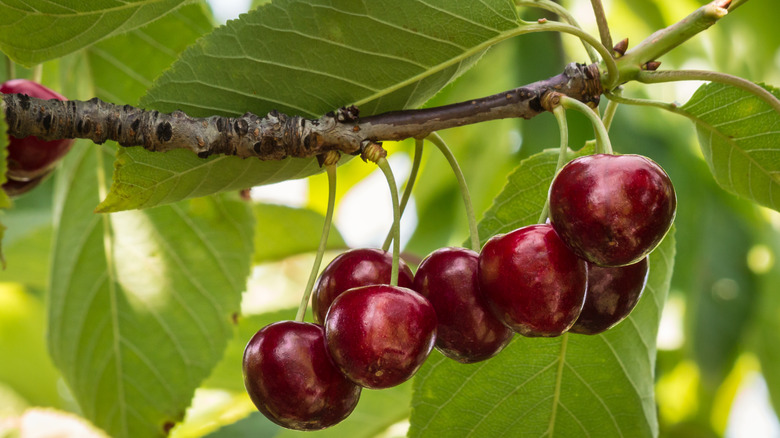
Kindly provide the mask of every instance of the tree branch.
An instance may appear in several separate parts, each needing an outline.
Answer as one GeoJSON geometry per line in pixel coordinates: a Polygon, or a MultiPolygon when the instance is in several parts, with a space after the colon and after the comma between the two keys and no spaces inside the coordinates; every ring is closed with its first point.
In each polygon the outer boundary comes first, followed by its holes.
{"type": "Polygon", "coordinates": [[[289,157],[313,157],[332,150],[353,154],[358,153],[366,142],[423,138],[435,131],[484,121],[515,117],[530,118],[544,111],[539,101],[546,92],[554,91],[591,104],[597,104],[602,91],[597,65],[569,64],[562,74],[518,88],[484,98],[428,109],[397,111],[361,118],[356,107],[347,107],[314,120],[272,112],[263,117],[248,113],[240,117],[223,117],[193,118],[180,111],[168,114],[140,109],[129,105],[122,106],[104,102],[96,98],[86,101],[44,100],[18,94],[2,94],[2,108],[5,112],[9,134],[19,138],[33,135],[45,140],[69,138],[85,138],[99,144],[111,139],[123,146],[141,146],[150,151],[165,151],[180,148],[190,149],[202,158],[215,154],[236,155],[242,157],[254,157],[264,160],[279,160],[289,157]]]}

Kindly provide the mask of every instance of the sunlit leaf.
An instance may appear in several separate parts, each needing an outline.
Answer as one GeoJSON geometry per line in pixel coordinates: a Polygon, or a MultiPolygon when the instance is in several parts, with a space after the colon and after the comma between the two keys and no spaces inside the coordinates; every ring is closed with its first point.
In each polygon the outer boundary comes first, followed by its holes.
{"type": "Polygon", "coordinates": [[[0,2],[0,50],[18,62],[29,66],[79,50],[107,37],[133,30],[159,18],[182,5],[186,0],[132,0],[128,1],[112,0],[70,1],[24,0],[18,1],[7,0],[0,2]]]}
{"type": "MultiPolygon", "coordinates": [[[[506,0],[483,0],[478,7],[468,0],[423,2],[418,0],[357,2],[322,0],[307,2],[281,0],[262,6],[216,30],[198,42],[156,83],[142,102],[143,106],[167,112],[180,109],[194,116],[239,115],[249,111],[260,115],[274,109],[285,113],[315,117],[348,104],[360,105],[362,115],[419,106],[474,63],[491,44],[503,40],[518,24],[514,7],[506,0]]],[[[202,161],[189,152],[174,154],[173,158],[161,160],[147,158],[151,153],[139,148],[130,148],[120,153],[113,189],[101,208],[108,211],[147,207],[181,199],[312,175],[321,170],[311,158],[266,162],[229,157],[215,157],[202,161]]]]}
{"type": "Polygon", "coordinates": [[[56,214],[57,229],[53,251],[54,255],[49,305],[49,327],[48,340],[51,354],[86,417],[115,437],[162,436],[182,417],[195,390],[219,360],[228,341],[233,336],[232,321],[239,309],[240,295],[244,289],[252,250],[253,219],[246,202],[216,197],[199,199],[153,209],[110,215],[89,213],[106,186],[113,150],[80,142],[72,150],[58,175],[56,214]]]}
{"type": "Polygon", "coordinates": [[[766,258],[763,260],[762,273],[759,277],[759,286],[760,294],[758,306],[758,317],[755,321],[757,329],[756,333],[755,351],[761,363],[761,370],[768,387],[770,399],[776,413],[780,417],[780,366],[780,351],[777,347],[780,342],[780,296],[777,286],[780,281],[780,236],[775,232],[765,230],[762,234],[766,243],[761,246],[761,250],[766,258]]]}
{"type": "MultiPolygon", "coordinates": [[[[523,160],[508,177],[505,187],[495,198],[492,205],[485,213],[483,219],[477,224],[482,243],[486,242],[493,235],[510,231],[519,227],[535,223],[541,214],[554,173],[560,151],[553,149],[548,149],[523,160]]],[[[576,152],[568,151],[567,161],[579,156],[593,153],[593,146],[587,146],[576,152]]]]}
{"type": "MultiPolygon", "coordinates": [[[[727,85],[713,83],[701,86],[682,109],[694,117],[700,144],[706,160],[717,182],[726,190],[776,210],[780,210],[780,181],[780,114],[768,104],[751,93],[727,85]]],[[[771,87],[765,87],[779,98],[780,91],[771,87]]]]}
{"type": "MultiPolygon", "coordinates": [[[[591,336],[567,334],[556,338],[526,338],[519,336],[494,359],[471,365],[462,365],[437,354],[430,359],[416,377],[410,437],[469,436],[600,436],[656,436],[658,429],[653,392],[655,356],[655,340],[661,312],[669,287],[674,256],[674,238],[671,232],[650,257],[650,276],[643,298],[628,319],[603,335],[591,336]]],[[[480,229],[485,237],[533,223],[538,219],[555,166],[555,154],[550,150],[523,161],[482,222],[480,229]]]]}
{"type": "Polygon", "coordinates": [[[46,314],[42,300],[34,296],[20,284],[0,282],[0,355],[3,359],[0,363],[0,382],[6,385],[32,405],[60,407],[60,397],[57,390],[57,382],[60,376],[48,356],[46,349],[44,331],[46,314]]]}

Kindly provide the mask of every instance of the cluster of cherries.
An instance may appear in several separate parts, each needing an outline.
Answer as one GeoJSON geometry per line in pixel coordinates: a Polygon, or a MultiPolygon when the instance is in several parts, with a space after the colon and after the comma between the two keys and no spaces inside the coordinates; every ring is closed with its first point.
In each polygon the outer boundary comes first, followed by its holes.
{"type": "Polygon", "coordinates": [[[321,272],[312,299],[315,323],[283,321],[266,326],[255,334],[244,351],[243,367],[246,390],[259,410],[275,423],[291,429],[314,430],[334,425],[348,416],[356,406],[362,387],[376,389],[391,387],[406,381],[419,369],[435,345],[444,355],[463,363],[474,363],[495,356],[510,342],[515,332],[525,336],[558,336],[568,331],[583,334],[599,334],[626,318],[640,298],[648,277],[648,255],[661,241],[673,223],[677,202],[669,176],[654,162],[642,156],[597,154],[576,159],[562,168],[549,190],[550,221],[492,237],[479,252],[461,248],[441,248],[424,258],[415,275],[402,260],[399,264],[398,286],[390,286],[391,255],[378,249],[353,249],[338,256],[321,272]]]}
{"type": "MultiPolygon", "coordinates": [[[[10,197],[15,197],[25,193],[37,186],[48,176],[52,173],[56,165],[69,150],[74,142],[72,139],[45,141],[33,136],[18,139],[9,136],[6,176],[7,180],[1,187],[10,197]]],[[[54,91],[36,82],[24,79],[13,79],[0,84],[0,94],[25,94],[32,97],[47,99],[67,100],[66,98],[54,91]]]]}

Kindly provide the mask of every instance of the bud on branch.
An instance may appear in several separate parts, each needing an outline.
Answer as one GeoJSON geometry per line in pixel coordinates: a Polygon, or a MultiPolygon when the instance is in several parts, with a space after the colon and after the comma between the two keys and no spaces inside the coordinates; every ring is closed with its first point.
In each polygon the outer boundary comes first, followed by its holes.
{"type": "Polygon", "coordinates": [[[346,107],[313,120],[272,111],[263,117],[248,113],[240,117],[223,117],[193,118],[178,110],[169,114],[107,103],[95,98],[88,101],[44,100],[18,94],[2,94],[2,108],[5,113],[9,134],[20,138],[33,135],[45,140],[72,138],[85,138],[99,144],[111,139],[122,146],[141,146],[150,151],[165,151],[180,148],[189,149],[203,158],[213,154],[221,154],[254,157],[264,160],[279,160],[289,157],[313,157],[332,150],[356,155],[366,143],[425,137],[438,130],[491,120],[516,117],[528,119],[542,112],[541,97],[548,92],[557,92],[587,103],[597,103],[602,92],[597,65],[572,64],[567,66],[562,74],[518,88],[484,98],[428,109],[396,111],[360,118],[356,107],[346,107]]]}

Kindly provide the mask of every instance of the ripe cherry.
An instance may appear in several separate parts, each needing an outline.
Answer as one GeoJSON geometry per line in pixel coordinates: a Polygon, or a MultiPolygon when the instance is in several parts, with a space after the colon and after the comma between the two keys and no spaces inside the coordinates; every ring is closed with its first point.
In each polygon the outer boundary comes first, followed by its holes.
{"type": "MultiPolygon", "coordinates": [[[[34,179],[49,172],[73,145],[73,139],[67,139],[48,141],[41,140],[33,136],[29,136],[21,139],[9,136],[8,155],[8,166],[7,175],[9,179],[14,179],[18,181],[26,181],[34,179]]],[[[25,94],[32,97],[47,99],[67,100],[66,98],[42,85],[26,79],[16,79],[7,81],[0,85],[0,93],[7,94],[25,94]]]]}
{"type": "Polygon", "coordinates": [[[639,263],[620,267],[602,267],[592,264],[588,264],[588,283],[585,302],[581,314],[570,330],[575,333],[592,335],[601,333],[613,327],[628,316],[638,302],[646,284],[648,276],[648,260],[646,256],[639,263]]]}
{"type": "Polygon", "coordinates": [[[478,277],[481,290],[495,316],[515,331],[525,336],[558,336],[567,331],[579,316],[584,301],[587,281],[587,269],[585,261],[579,258],[564,244],[549,224],[527,226],[502,235],[493,236],[484,246],[479,257],[478,277]]]}
{"type": "Polygon", "coordinates": [[[43,174],[32,179],[24,181],[20,181],[10,178],[8,178],[6,182],[2,184],[2,188],[9,197],[17,197],[28,192],[40,184],[51,172],[51,170],[43,174]]]}
{"type": "Polygon", "coordinates": [[[345,419],[354,409],[359,399],[361,388],[350,381],[338,370],[328,353],[324,338],[324,329],[319,325],[293,321],[282,321],[268,325],[255,334],[245,348],[243,359],[244,386],[258,410],[275,423],[287,428],[299,430],[317,430],[331,426],[345,419]]]}
{"type": "Polygon", "coordinates": [[[621,266],[636,263],[650,253],[662,240],[670,228],[675,217],[676,199],[671,180],[661,167],[648,158],[636,155],[615,155],[599,154],[577,158],[562,168],[551,185],[549,194],[551,223],[563,241],[579,256],[593,263],[604,266],[621,266]]]}
{"type": "Polygon", "coordinates": [[[424,297],[408,288],[386,285],[371,285],[348,290],[337,297],[331,306],[325,319],[326,342],[332,357],[342,372],[354,382],[364,387],[375,389],[386,388],[397,385],[409,379],[421,366],[434,346],[437,322],[434,308],[424,297]]]}
{"type": "Polygon", "coordinates": [[[510,342],[514,333],[496,318],[489,309],[479,289],[477,277],[478,253],[469,249],[449,247],[436,250],[423,260],[415,275],[413,289],[428,299],[435,309],[438,322],[435,347],[445,355],[462,363],[472,363],[484,360],[494,356],[510,342]]]}
{"type": "MultiPolygon", "coordinates": [[[[390,284],[392,261],[392,254],[378,249],[362,248],[349,250],[335,257],[323,271],[318,279],[313,291],[312,306],[315,322],[322,324],[329,307],[336,297],[348,289],[375,284],[390,284]]],[[[414,280],[413,273],[403,260],[399,260],[399,271],[398,286],[411,288],[414,280]]]]}

